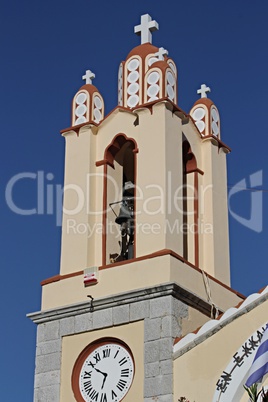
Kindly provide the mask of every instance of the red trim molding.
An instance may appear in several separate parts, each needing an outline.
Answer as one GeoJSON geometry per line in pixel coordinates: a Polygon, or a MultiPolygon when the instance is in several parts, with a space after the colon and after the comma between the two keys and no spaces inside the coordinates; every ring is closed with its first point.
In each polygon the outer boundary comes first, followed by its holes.
{"type": "Polygon", "coordinates": [[[197,168],[193,169],[187,169],[187,173],[186,171],[187,174],[192,173],[198,173],[202,175],[204,175],[204,173],[201,169],[197,168]]]}
{"type": "Polygon", "coordinates": [[[218,149],[224,148],[229,152],[231,152],[231,148],[228,146],[217,137],[214,135],[209,135],[203,136],[201,135],[202,140],[210,139],[211,141],[215,141],[217,144],[218,145],[218,149]]]}
{"type": "Polygon", "coordinates": [[[107,159],[102,159],[104,160],[96,161],[95,163],[96,167],[105,166],[103,165],[108,165],[113,168],[114,168],[114,165],[110,163],[107,159]]]}
{"type": "Polygon", "coordinates": [[[195,191],[194,204],[194,225],[195,225],[194,242],[195,263],[196,266],[199,266],[199,235],[198,231],[199,213],[199,190],[198,177],[198,173],[196,170],[194,173],[194,187],[195,191]]]}
{"type": "Polygon", "coordinates": [[[98,127],[100,123],[97,123],[92,120],[90,120],[86,122],[78,125],[72,126],[62,130],[60,130],[60,134],[62,135],[66,133],[67,132],[71,131],[75,131],[78,136],[79,134],[80,127],[81,128],[85,126],[90,125],[97,127],[98,127]]]}
{"type": "MultiPolygon", "coordinates": [[[[128,260],[126,260],[107,265],[103,265],[99,267],[99,270],[110,269],[123,265],[127,265],[132,263],[160,257],[163,256],[169,255],[178,260],[179,260],[200,273],[202,273],[202,270],[194,265],[172,250],[168,249],[163,249],[156,252],[143,256],[128,260]]],[[[62,280],[77,276],[83,275],[85,271],[79,271],[63,275],[57,275],[42,281],[41,284],[42,286],[62,280]]],[[[246,297],[222,282],[210,275],[210,274],[206,273],[207,276],[213,281],[235,294],[239,297],[244,300],[246,297]]]]}

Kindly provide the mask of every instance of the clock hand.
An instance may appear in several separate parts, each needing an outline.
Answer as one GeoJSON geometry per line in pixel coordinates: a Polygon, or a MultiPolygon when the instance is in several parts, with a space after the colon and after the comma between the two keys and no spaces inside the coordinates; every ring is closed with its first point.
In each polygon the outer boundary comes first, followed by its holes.
{"type": "Polygon", "coordinates": [[[104,377],[103,382],[101,388],[102,389],[103,389],[106,379],[108,375],[108,374],[103,372],[95,367],[93,367],[97,372],[101,373],[104,377]]]}
{"type": "Polygon", "coordinates": [[[103,373],[104,377],[103,382],[101,388],[102,390],[106,381],[107,376],[108,374],[107,373],[103,373]]]}
{"type": "Polygon", "coordinates": [[[107,373],[105,373],[98,369],[94,367],[95,370],[105,376],[106,379],[107,373]]]}

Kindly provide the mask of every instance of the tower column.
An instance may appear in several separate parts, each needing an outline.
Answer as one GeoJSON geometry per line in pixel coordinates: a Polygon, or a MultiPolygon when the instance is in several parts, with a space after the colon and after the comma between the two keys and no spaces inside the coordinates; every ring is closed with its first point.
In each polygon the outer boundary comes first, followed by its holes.
{"type": "Polygon", "coordinates": [[[96,178],[94,174],[95,168],[92,156],[95,152],[95,142],[93,134],[89,128],[81,129],[78,136],[76,132],[72,131],[65,134],[66,148],[65,161],[65,175],[63,205],[62,238],[61,243],[61,267],[60,271],[61,275],[83,270],[94,263],[95,245],[94,237],[91,235],[96,223],[94,185],[96,178]]]}

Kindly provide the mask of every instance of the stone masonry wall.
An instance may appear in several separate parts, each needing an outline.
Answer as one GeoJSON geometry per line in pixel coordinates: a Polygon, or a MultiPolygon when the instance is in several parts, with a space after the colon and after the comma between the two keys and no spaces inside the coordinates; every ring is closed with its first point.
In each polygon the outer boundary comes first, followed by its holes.
{"type": "Polygon", "coordinates": [[[80,310],[75,312],[59,314],[58,310],[51,321],[47,320],[39,324],[37,330],[37,338],[35,383],[34,402],[60,402],[61,340],[63,336],[105,328],[128,323],[144,319],[144,362],[145,366],[144,391],[144,401],[173,402],[173,341],[176,336],[180,336],[181,330],[181,319],[188,315],[188,306],[171,295],[156,296],[145,300],[140,300],[95,311],[84,312],[80,310]]]}

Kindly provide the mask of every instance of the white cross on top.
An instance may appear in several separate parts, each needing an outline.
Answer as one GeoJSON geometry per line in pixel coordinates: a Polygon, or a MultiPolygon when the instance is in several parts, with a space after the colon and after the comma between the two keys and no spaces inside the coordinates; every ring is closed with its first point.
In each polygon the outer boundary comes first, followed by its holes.
{"type": "Polygon", "coordinates": [[[164,56],[167,55],[168,55],[168,51],[162,47],[158,49],[160,50],[154,54],[156,55],[154,56],[158,57],[159,60],[164,60],[164,56]]]}
{"type": "Polygon", "coordinates": [[[155,20],[153,22],[151,16],[148,14],[146,14],[141,16],[141,24],[134,27],[134,31],[136,34],[141,36],[141,44],[148,43],[146,42],[152,43],[152,32],[159,29],[159,25],[158,24],[155,20]]]}
{"type": "Polygon", "coordinates": [[[86,70],[86,74],[81,78],[86,81],[86,84],[92,84],[92,78],[93,80],[95,78],[95,74],[89,70],[86,70]]]}
{"type": "Polygon", "coordinates": [[[196,91],[198,92],[197,93],[201,95],[201,98],[207,98],[207,92],[211,92],[211,89],[210,88],[205,85],[207,84],[202,84],[200,89],[196,91]]]}

